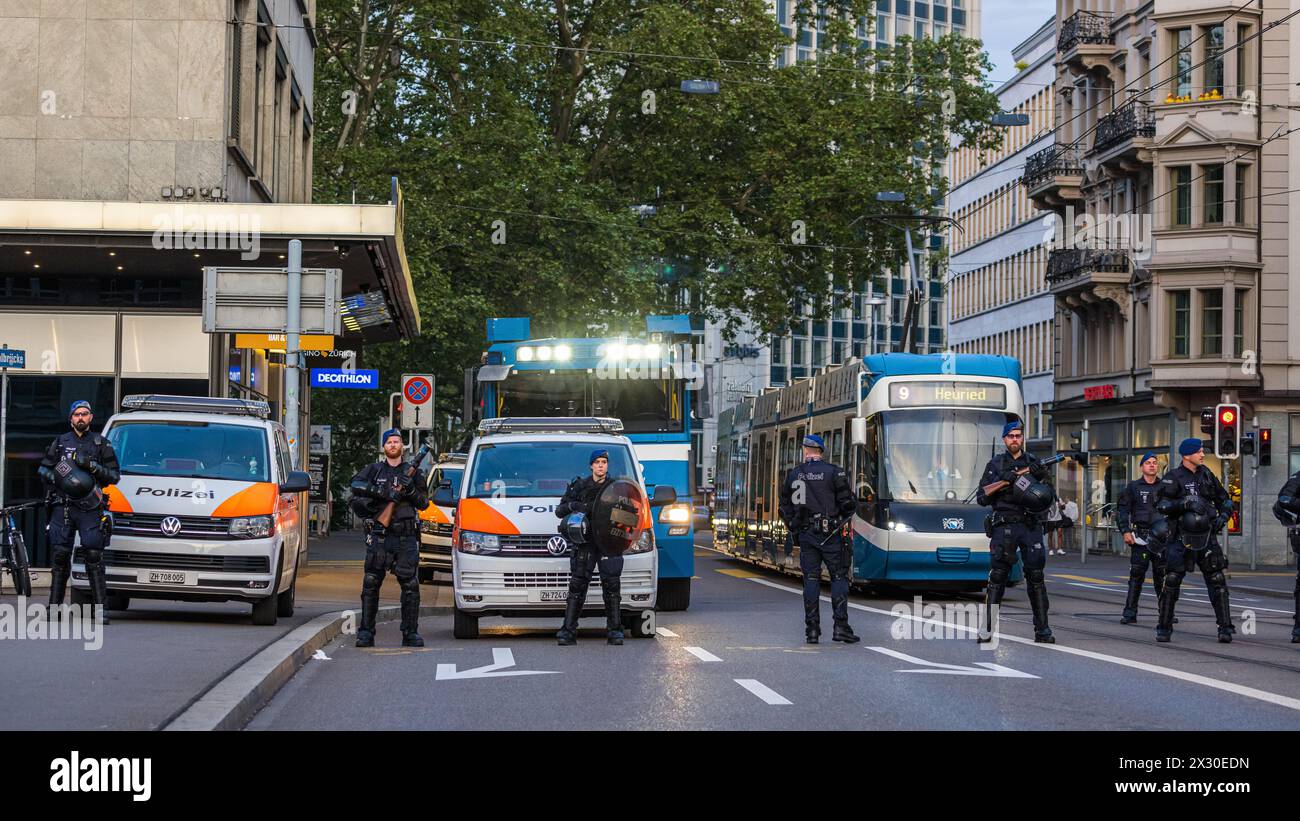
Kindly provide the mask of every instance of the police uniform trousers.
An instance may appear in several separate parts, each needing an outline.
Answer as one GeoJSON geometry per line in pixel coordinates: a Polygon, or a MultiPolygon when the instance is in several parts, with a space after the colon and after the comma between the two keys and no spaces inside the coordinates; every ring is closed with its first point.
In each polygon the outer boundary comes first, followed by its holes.
{"type": "Polygon", "coordinates": [[[574,603],[567,606],[564,628],[570,631],[576,631],[579,617],[588,592],[594,570],[599,566],[602,595],[609,632],[622,632],[621,609],[621,574],[624,564],[624,555],[604,556],[592,545],[584,543],[572,546],[570,553],[570,572],[567,602],[574,603]]]}
{"type": "Polygon", "coordinates": [[[397,524],[385,530],[376,526],[367,534],[363,586],[361,596],[362,609],[358,632],[366,632],[373,636],[379,603],[379,592],[386,574],[390,572],[395,576],[400,587],[401,632],[404,636],[418,631],[420,593],[417,573],[419,558],[419,538],[414,529],[414,520],[406,520],[412,524],[397,524]]]}
{"type": "Polygon", "coordinates": [[[1048,629],[1048,613],[1049,605],[1044,574],[1046,555],[1042,525],[1028,518],[1005,521],[994,528],[990,546],[990,570],[986,592],[986,625],[991,631],[993,605],[1000,606],[1010,573],[1016,561],[1018,551],[1023,566],[1028,596],[1032,612],[1035,632],[1040,633],[1048,629]]]}
{"type": "Polygon", "coordinates": [[[107,594],[103,560],[103,534],[101,529],[102,509],[98,507],[88,510],[72,505],[62,505],[53,506],[50,517],[48,534],[52,552],[52,563],[50,604],[62,604],[67,583],[71,575],[71,563],[74,547],[74,540],[79,537],[84,562],[93,600],[104,605],[107,594]]]}
{"type": "Polygon", "coordinates": [[[1176,604],[1179,597],[1184,576],[1194,568],[1199,568],[1202,574],[1219,629],[1233,630],[1229,602],[1229,595],[1223,571],[1228,567],[1228,562],[1215,536],[1211,535],[1204,548],[1196,549],[1190,547],[1181,539],[1170,541],[1165,552],[1166,569],[1163,594],[1160,598],[1158,630],[1171,630],[1176,604]]]}
{"type": "Polygon", "coordinates": [[[1163,594],[1166,570],[1164,551],[1161,547],[1151,541],[1149,529],[1140,525],[1134,527],[1134,535],[1148,543],[1144,545],[1134,544],[1130,546],[1130,564],[1127,596],[1123,614],[1126,618],[1136,618],[1142,589],[1148,569],[1151,571],[1153,587],[1158,598],[1163,594]]]}
{"type": "Polygon", "coordinates": [[[803,530],[797,535],[800,551],[800,567],[803,578],[803,595],[806,627],[820,630],[820,617],[821,567],[824,563],[831,578],[831,595],[833,620],[836,625],[848,626],[849,558],[840,534],[833,534],[823,547],[820,543],[827,536],[814,530],[803,530]]]}

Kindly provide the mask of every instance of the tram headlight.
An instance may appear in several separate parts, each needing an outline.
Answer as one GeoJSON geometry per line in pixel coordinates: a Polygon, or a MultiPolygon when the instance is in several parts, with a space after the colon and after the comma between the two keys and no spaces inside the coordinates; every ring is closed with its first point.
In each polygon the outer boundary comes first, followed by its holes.
{"type": "Polygon", "coordinates": [[[569,361],[572,357],[571,347],[567,345],[556,345],[553,351],[555,361],[569,361]]]}
{"type": "Polygon", "coordinates": [[[888,523],[889,529],[899,532],[914,532],[915,528],[903,522],[892,521],[888,523]]]}
{"type": "Polygon", "coordinates": [[[551,346],[539,346],[536,350],[536,356],[539,361],[551,361],[553,352],[551,346]]]}
{"type": "Polygon", "coordinates": [[[517,350],[517,359],[521,362],[530,362],[534,360],[534,350],[530,347],[522,347],[517,350]]]}

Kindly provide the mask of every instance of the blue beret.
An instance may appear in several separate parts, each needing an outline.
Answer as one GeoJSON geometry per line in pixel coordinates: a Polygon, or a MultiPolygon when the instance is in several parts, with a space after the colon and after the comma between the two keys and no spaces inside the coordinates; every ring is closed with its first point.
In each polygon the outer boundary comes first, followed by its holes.
{"type": "Polygon", "coordinates": [[[805,447],[814,448],[825,451],[824,440],[818,435],[809,434],[804,437],[801,444],[805,447]]]}
{"type": "Polygon", "coordinates": [[[606,449],[596,449],[591,452],[589,459],[589,465],[600,458],[605,458],[608,462],[609,456],[609,451],[606,449]]]}
{"type": "Polygon", "coordinates": [[[388,429],[383,434],[381,441],[385,445],[390,437],[397,436],[399,439],[403,437],[399,429],[388,429]]]}
{"type": "Polygon", "coordinates": [[[1013,421],[1006,423],[1002,431],[1002,436],[1004,437],[1015,430],[1021,430],[1023,433],[1023,424],[1018,420],[1013,420],[1013,421]]]}
{"type": "Polygon", "coordinates": [[[1204,444],[1201,439],[1195,437],[1183,439],[1179,446],[1178,451],[1181,456],[1189,456],[1194,454],[1199,451],[1203,450],[1204,444]]]}
{"type": "Polygon", "coordinates": [[[1158,459],[1157,453],[1153,451],[1148,451],[1142,455],[1139,463],[1140,465],[1146,461],[1150,459],[1158,459]]]}
{"type": "Polygon", "coordinates": [[[88,401],[84,400],[77,400],[72,402],[69,409],[69,417],[79,409],[83,407],[89,411],[91,411],[91,407],[88,401]]]}

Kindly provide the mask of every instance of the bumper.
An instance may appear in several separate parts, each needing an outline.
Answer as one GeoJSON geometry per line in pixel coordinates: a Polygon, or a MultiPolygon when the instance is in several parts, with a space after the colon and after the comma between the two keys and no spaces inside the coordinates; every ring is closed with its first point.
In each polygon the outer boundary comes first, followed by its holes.
{"type": "MultiPolygon", "coordinates": [[[[569,578],[569,560],[567,556],[552,558],[511,558],[495,556],[478,556],[456,552],[453,556],[453,584],[457,609],[478,615],[544,615],[564,612],[566,601],[560,596],[567,593],[569,578]]],[[[620,587],[622,609],[636,611],[654,609],[658,577],[658,559],[655,551],[625,555],[620,587]]],[[[584,603],[584,610],[604,610],[597,568],[584,603]]]]}
{"type": "Polygon", "coordinates": [[[420,533],[419,568],[430,568],[443,571],[452,571],[452,546],[450,537],[437,536],[425,533],[420,533]]]}
{"type": "MultiPolygon", "coordinates": [[[[268,539],[217,541],[115,536],[105,552],[105,572],[107,587],[110,592],[132,596],[193,601],[258,600],[277,592],[276,561],[283,542],[278,534],[268,539]]],[[[71,586],[77,589],[89,589],[84,562],[78,550],[72,569],[71,586]]]]}

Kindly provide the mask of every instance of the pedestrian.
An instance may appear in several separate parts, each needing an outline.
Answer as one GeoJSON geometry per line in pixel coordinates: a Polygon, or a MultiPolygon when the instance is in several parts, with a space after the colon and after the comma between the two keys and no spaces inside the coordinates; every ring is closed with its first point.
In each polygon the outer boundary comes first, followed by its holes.
{"type": "Polygon", "coordinates": [[[366,543],[360,619],[355,646],[373,647],[380,590],[386,574],[392,571],[401,589],[400,599],[402,646],[423,647],[424,642],[418,631],[420,595],[418,577],[419,550],[418,513],[428,506],[426,477],[417,465],[404,462],[402,458],[404,444],[400,431],[391,428],[383,434],[383,458],[362,468],[351,481],[351,510],[363,520],[366,543]],[[383,512],[392,504],[393,509],[386,525],[381,521],[383,512]]]}
{"type": "Polygon", "coordinates": [[[93,605],[98,608],[98,619],[107,625],[107,591],[103,552],[108,525],[104,489],[120,480],[118,460],[112,445],[101,435],[90,431],[93,415],[91,405],[83,399],[72,402],[69,410],[70,430],[55,438],[45,452],[38,468],[38,474],[47,487],[47,503],[52,505],[49,518],[48,535],[52,551],[50,614],[63,602],[67,582],[70,576],[74,539],[79,538],[93,605]]]}
{"type": "Polygon", "coordinates": [[[830,576],[833,625],[833,641],[851,643],[860,641],[848,623],[848,578],[851,567],[849,543],[843,535],[844,520],[856,509],[856,501],[845,471],[841,467],[822,460],[825,446],[821,436],[809,434],[802,439],[803,463],[789,470],[779,489],[779,514],[799,547],[803,586],[805,639],[808,644],[817,644],[821,634],[820,614],[821,566],[825,565],[830,576]]]}
{"type": "MultiPolygon", "coordinates": [[[[602,596],[606,617],[607,645],[622,645],[624,637],[621,615],[621,574],[624,562],[622,554],[603,556],[591,539],[584,537],[575,542],[567,530],[561,530],[570,542],[570,574],[564,621],[556,636],[560,646],[575,645],[579,620],[595,568],[599,565],[602,596]]],[[[574,477],[568,486],[555,512],[562,521],[573,514],[592,515],[594,507],[603,490],[608,486],[609,451],[601,448],[592,451],[589,457],[590,477],[574,477]]]]}
{"type": "Polygon", "coordinates": [[[1048,622],[1049,602],[1045,584],[1044,569],[1046,561],[1043,526],[1047,510],[1055,500],[1054,491],[1046,484],[1048,469],[1023,449],[1023,424],[1016,419],[1003,427],[1003,440],[1006,450],[994,456],[988,463],[979,484],[976,499],[980,505],[993,507],[986,531],[990,536],[990,569],[985,599],[985,622],[977,640],[982,642],[991,641],[995,630],[995,610],[1000,607],[1009,574],[1016,561],[1018,550],[1023,564],[1036,642],[1056,643],[1048,622]]]}
{"type": "Polygon", "coordinates": [[[1152,535],[1152,524],[1160,517],[1156,510],[1156,491],[1159,485],[1157,454],[1149,451],[1143,455],[1140,462],[1141,476],[1128,483],[1119,496],[1117,504],[1117,525],[1130,551],[1130,567],[1127,595],[1120,623],[1129,624],[1136,622],[1141,592],[1148,567],[1151,571],[1153,585],[1158,599],[1163,592],[1165,572],[1164,543],[1152,535]]]}
{"type": "Polygon", "coordinates": [[[1058,554],[1064,555],[1064,550],[1060,549],[1062,537],[1062,529],[1060,525],[1063,514],[1063,507],[1058,498],[1049,506],[1046,517],[1048,524],[1046,535],[1048,542],[1048,555],[1058,554]]]}
{"type": "MultiPolygon", "coordinates": [[[[1284,485],[1273,508],[1274,515],[1287,529],[1288,540],[1292,550],[1300,554],[1300,471],[1296,471],[1284,485]]],[[[1297,562],[1297,576],[1294,592],[1294,605],[1293,628],[1291,636],[1291,643],[1300,643],[1300,562],[1297,562]]]]}
{"type": "Polygon", "coordinates": [[[1073,523],[1079,522],[1079,509],[1077,504],[1072,498],[1065,502],[1063,514],[1064,518],[1070,520],[1071,524],[1063,529],[1063,535],[1064,549],[1061,551],[1063,556],[1067,550],[1072,552],[1074,548],[1073,523]]]}
{"type": "Polygon", "coordinates": [[[1158,642],[1170,642],[1176,605],[1184,576],[1194,565],[1201,570],[1216,618],[1219,643],[1230,643],[1235,629],[1232,623],[1226,579],[1223,572],[1229,565],[1216,536],[1226,525],[1233,507],[1227,492],[1214,474],[1204,466],[1203,442],[1198,438],[1187,438],[1179,444],[1180,465],[1167,472],[1160,482],[1157,491],[1157,512],[1165,519],[1169,529],[1166,550],[1166,569],[1164,589],[1159,601],[1159,615],[1155,634],[1158,642]]]}

